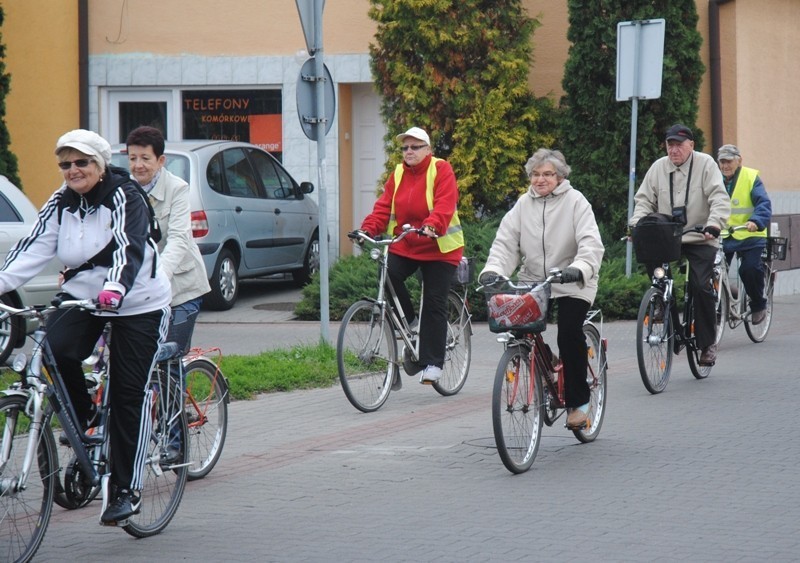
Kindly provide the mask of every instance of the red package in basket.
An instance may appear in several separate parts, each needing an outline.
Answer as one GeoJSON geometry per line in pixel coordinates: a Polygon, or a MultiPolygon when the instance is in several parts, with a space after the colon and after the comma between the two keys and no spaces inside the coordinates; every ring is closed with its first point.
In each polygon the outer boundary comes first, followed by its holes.
{"type": "Polygon", "coordinates": [[[500,294],[492,296],[488,302],[489,313],[499,326],[504,327],[508,327],[525,325],[536,321],[542,319],[542,311],[539,304],[532,293],[527,293],[520,295],[500,294]]]}

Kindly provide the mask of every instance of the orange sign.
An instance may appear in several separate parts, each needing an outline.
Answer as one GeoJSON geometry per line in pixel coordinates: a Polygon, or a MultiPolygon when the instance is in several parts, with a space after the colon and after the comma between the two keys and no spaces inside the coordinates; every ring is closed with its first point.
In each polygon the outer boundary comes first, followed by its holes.
{"type": "Polygon", "coordinates": [[[282,147],[282,116],[279,114],[267,114],[263,115],[249,115],[250,130],[249,135],[250,139],[249,142],[256,145],[269,152],[283,152],[282,147]]]}

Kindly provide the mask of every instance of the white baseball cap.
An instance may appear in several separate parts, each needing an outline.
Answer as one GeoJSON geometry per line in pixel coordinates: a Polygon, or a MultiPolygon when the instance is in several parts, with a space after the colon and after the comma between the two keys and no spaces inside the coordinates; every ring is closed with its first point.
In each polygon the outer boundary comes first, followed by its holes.
{"type": "Polygon", "coordinates": [[[402,142],[406,137],[411,137],[419,140],[430,146],[430,139],[427,133],[422,129],[418,127],[412,127],[405,132],[401,134],[396,136],[396,139],[402,142]]]}
{"type": "Polygon", "coordinates": [[[72,148],[88,156],[96,157],[99,162],[103,162],[106,167],[111,163],[111,151],[110,144],[103,137],[92,131],[81,129],[77,129],[67,132],[58,139],[55,151],[56,156],[65,148],[72,148]]]}

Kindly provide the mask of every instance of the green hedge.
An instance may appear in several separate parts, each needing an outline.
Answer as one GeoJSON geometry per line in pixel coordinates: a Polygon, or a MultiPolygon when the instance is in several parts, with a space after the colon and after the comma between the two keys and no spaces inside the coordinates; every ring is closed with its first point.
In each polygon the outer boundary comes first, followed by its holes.
{"type": "MultiPolygon", "coordinates": [[[[620,241],[608,242],[609,236],[604,236],[606,247],[595,306],[602,309],[605,320],[624,319],[635,319],[641,298],[650,283],[642,269],[634,263],[633,274],[629,279],[625,275],[625,243],[620,241]]],[[[329,272],[329,304],[331,320],[340,320],[347,309],[355,301],[366,296],[375,297],[377,293],[377,263],[363,253],[359,256],[343,257],[334,263],[329,272]]],[[[498,217],[475,224],[464,224],[466,246],[465,255],[474,257],[476,276],[484,266],[499,223],[498,217]]],[[[302,320],[320,320],[319,297],[320,293],[319,276],[315,275],[311,283],[303,289],[302,299],[295,308],[295,315],[302,320]]],[[[486,307],[483,295],[476,291],[477,281],[470,288],[468,299],[474,320],[486,321],[486,307]]],[[[409,281],[410,290],[417,304],[419,296],[419,283],[413,276],[409,281]]]]}

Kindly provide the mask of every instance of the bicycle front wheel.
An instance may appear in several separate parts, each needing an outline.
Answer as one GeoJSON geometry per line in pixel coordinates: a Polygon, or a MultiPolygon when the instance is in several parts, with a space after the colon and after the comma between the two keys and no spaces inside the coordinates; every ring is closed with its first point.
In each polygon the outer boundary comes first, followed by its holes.
{"type": "Polygon", "coordinates": [[[531,372],[530,349],[523,345],[515,345],[507,348],[500,360],[495,376],[492,399],[492,416],[494,436],[499,455],[505,467],[511,472],[517,474],[525,472],[531,467],[539,448],[542,430],[542,382],[538,375],[531,372]]]}
{"type": "Polygon", "coordinates": [[[182,499],[187,477],[187,432],[182,387],[175,377],[170,377],[167,371],[159,368],[159,381],[151,381],[144,399],[150,406],[150,418],[145,426],[150,438],[145,463],[140,512],[130,518],[123,528],[130,535],[141,538],[158,534],[167,526],[174,516],[182,499]],[[173,459],[169,459],[169,448],[177,449],[177,456],[173,459]]]}
{"type": "Polygon", "coordinates": [[[759,343],[764,341],[770,328],[771,324],[773,309],[774,280],[775,275],[768,264],[765,264],[766,280],[765,278],[766,310],[766,316],[762,322],[758,324],[753,324],[749,319],[745,321],[745,329],[748,336],[754,343],[759,343]]]}
{"type": "Polygon", "coordinates": [[[448,297],[448,328],[445,355],[445,359],[442,376],[438,381],[433,383],[434,389],[443,396],[449,396],[457,393],[464,387],[469,370],[471,359],[471,326],[470,315],[466,304],[459,295],[451,292],[448,297]]]}
{"type": "Polygon", "coordinates": [[[184,407],[188,432],[187,460],[189,464],[187,471],[187,479],[191,481],[203,478],[211,471],[219,459],[225,442],[227,430],[229,393],[226,381],[216,364],[204,358],[196,358],[184,365],[185,389],[185,398],[184,407]]]}
{"type": "Polygon", "coordinates": [[[36,454],[25,482],[21,482],[23,465],[29,444],[32,422],[26,411],[27,397],[10,396],[0,399],[0,426],[2,430],[0,450],[7,458],[0,460],[0,560],[26,562],[31,560],[43,541],[51,516],[56,484],[57,462],[54,440],[47,420],[36,444],[36,454]]]}
{"type": "Polygon", "coordinates": [[[586,338],[588,359],[587,380],[590,390],[589,425],[583,429],[572,431],[580,442],[586,443],[594,441],[600,431],[604,419],[606,402],[607,363],[606,350],[598,329],[593,325],[588,323],[583,325],[583,331],[586,338]]]}
{"type": "Polygon", "coordinates": [[[386,318],[380,306],[370,301],[362,300],[353,304],[344,315],[339,331],[337,343],[337,361],[340,381],[345,395],[353,406],[363,412],[373,412],[382,406],[388,398],[396,370],[396,343],[391,324],[386,318]]]}
{"type": "Polygon", "coordinates": [[[637,358],[641,378],[646,389],[653,394],[661,393],[667,386],[670,374],[672,361],[672,352],[673,328],[669,310],[662,291],[657,288],[651,287],[645,293],[640,306],[637,319],[637,358]]]}

